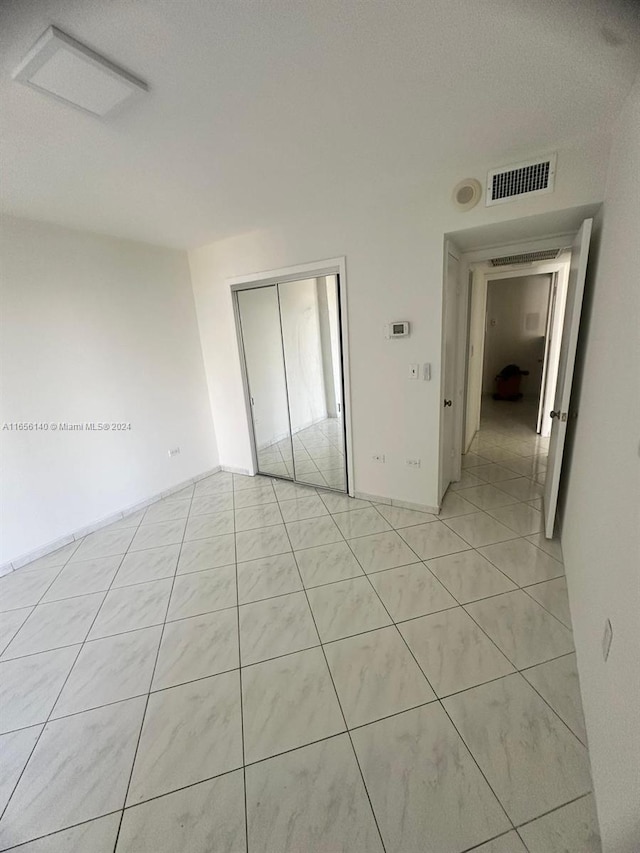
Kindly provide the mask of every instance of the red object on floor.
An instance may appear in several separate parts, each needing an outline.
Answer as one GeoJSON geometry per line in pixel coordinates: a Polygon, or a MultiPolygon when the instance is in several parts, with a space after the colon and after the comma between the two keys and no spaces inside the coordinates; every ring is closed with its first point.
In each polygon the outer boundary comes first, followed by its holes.
{"type": "Polygon", "coordinates": [[[528,375],[529,371],[522,371],[517,364],[509,364],[494,378],[497,384],[497,391],[493,395],[493,399],[500,400],[516,401],[521,399],[523,395],[520,391],[521,376],[528,375]]]}
{"type": "Polygon", "coordinates": [[[504,399],[508,400],[519,399],[522,395],[520,391],[520,387],[521,379],[520,375],[514,375],[506,379],[498,377],[497,382],[497,388],[495,396],[499,399],[504,399]]]}

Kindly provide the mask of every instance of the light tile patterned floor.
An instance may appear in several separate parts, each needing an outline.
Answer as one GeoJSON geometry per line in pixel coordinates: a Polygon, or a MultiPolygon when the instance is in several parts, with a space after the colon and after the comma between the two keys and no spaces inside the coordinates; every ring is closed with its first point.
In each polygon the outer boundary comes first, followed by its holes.
{"type": "Polygon", "coordinates": [[[341,418],[330,417],[298,431],[291,438],[287,437],[258,450],[258,469],[265,474],[294,478],[299,482],[315,486],[328,487],[344,491],[346,487],[346,477],[344,447],[344,427],[341,418]]]}
{"type": "Polygon", "coordinates": [[[493,406],[465,461],[464,478],[449,491],[440,518],[276,481],[221,473],[0,579],[1,615],[0,848],[32,853],[362,853],[463,853],[596,853],[600,851],[561,551],[539,534],[545,446],[521,420],[527,408],[493,406]]]}

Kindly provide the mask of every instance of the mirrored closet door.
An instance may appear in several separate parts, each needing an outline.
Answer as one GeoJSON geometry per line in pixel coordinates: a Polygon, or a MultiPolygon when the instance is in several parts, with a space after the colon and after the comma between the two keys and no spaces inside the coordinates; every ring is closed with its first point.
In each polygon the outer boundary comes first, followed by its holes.
{"type": "Polygon", "coordinates": [[[256,286],[239,286],[235,291],[236,309],[250,405],[254,445],[258,472],[324,488],[347,491],[347,472],[345,446],[344,402],[339,289],[339,276],[334,274],[312,278],[283,281],[256,286]]]}

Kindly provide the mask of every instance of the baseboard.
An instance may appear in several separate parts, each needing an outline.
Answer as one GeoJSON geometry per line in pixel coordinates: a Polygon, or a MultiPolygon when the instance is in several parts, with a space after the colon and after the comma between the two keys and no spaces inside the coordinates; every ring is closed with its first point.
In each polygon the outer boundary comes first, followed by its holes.
{"type": "MultiPolygon", "coordinates": [[[[219,465],[212,469],[188,479],[164,491],[101,519],[38,548],[24,554],[0,566],[0,576],[5,575],[80,539],[98,530],[124,518],[205,478],[224,469],[219,465]]],[[[236,473],[246,473],[239,471],[236,473]]]]}
{"type": "Polygon", "coordinates": [[[386,497],[359,492],[355,492],[355,497],[359,499],[394,506],[399,508],[410,509],[437,515],[440,513],[440,508],[386,497]]]}
{"type": "Polygon", "coordinates": [[[254,476],[250,470],[248,469],[238,467],[222,465],[220,468],[222,471],[236,474],[250,476],[254,476]]]}

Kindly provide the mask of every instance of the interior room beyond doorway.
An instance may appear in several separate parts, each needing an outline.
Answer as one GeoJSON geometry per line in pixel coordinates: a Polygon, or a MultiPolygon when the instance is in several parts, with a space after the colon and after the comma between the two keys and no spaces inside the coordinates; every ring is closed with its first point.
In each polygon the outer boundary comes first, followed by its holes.
{"type": "Polygon", "coordinates": [[[533,274],[490,280],[487,284],[484,351],[482,381],[481,423],[488,417],[493,421],[515,422],[528,431],[540,434],[546,425],[540,411],[540,403],[545,375],[557,371],[557,364],[548,365],[547,351],[553,277],[551,273],[533,274]]]}

